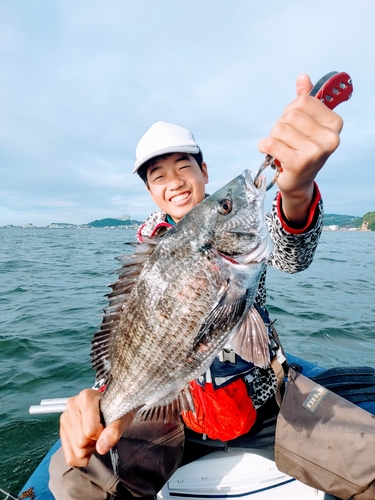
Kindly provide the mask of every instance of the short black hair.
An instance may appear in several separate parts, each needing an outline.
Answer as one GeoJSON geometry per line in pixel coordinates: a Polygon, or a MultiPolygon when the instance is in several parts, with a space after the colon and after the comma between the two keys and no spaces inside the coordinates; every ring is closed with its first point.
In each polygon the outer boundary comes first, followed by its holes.
{"type": "MultiPolygon", "coordinates": [[[[157,161],[166,159],[176,153],[166,153],[168,154],[164,154],[156,156],[152,158],[147,161],[142,165],[140,167],[137,171],[138,174],[146,185],[147,186],[148,186],[147,177],[147,172],[149,168],[150,167],[154,165],[157,161]]],[[[199,166],[202,171],[203,156],[201,151],[199,151],[199,152],[195,154],[191,154],[191,156],[195,159],[199,166]]]]}

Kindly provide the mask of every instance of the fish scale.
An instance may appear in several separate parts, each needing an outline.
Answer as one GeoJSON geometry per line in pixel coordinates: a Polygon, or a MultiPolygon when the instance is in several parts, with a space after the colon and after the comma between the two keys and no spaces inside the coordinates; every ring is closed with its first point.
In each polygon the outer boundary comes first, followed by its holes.
{"type": "Polygon", "coordinates": [[[95,335],[92,342],[92,363],[98,378],[104,378],[107,386],[101,401],[101,409],[106,425],[131,411],[143,418],[171,421],[180,411],[194,410],[188,384],[206,371],[219,351],[228,341],[237,339],[241,357],[265,367],[269,364],[268,335],[262,321],[252,307],[263,268],[272,248],[272,243],[264,218],[265,182],[259,188],[254,185],[249,171],[245,171],[211,196],[207,197],[161,238],[139,244],[133,254],[121,258],[122,266],[118,273],[120,278],[113,284],[100,330],[95,335]]]}
{"type": "MultiPolygon", "coordinates": [[[[197,330],[197,320],[192,316],[189,318],[178,313],[178,309],[175,306],[175,298],[177,285],[175,281],[177,272],[174,270],[167,277],[175,286],[170,286],[167,293],[163,295],[162,300],[156,298],[157,294],[153,294],[154,300],[150,300],[149,309],[145,309],[135,316],[133,321],[146,323],[151,322],[155,339],[159,340],[160,346],[155,345],[150,349],[143,341],[143,333],[141,330],[139,336],[133,340],[126,357],[122,361],[126,367],[128,372],[133,372],[136,367],[141,372],[146,370],[153,374],[159,384],[165,382],[169,383],[168,372],[178,370],[183,373],[185,360],[181,358],[180,352],[176,348],[175,338],[180,344],[184,344],[185,350],[190,353],[192,349],[192,340],[187,337],[181,337],[181,331],[187,330],[192,331],[197,330]],[[157,321],[151,314],[156,308],[166,312],[167,319],[162,318],[162,321],[157,321]],[[162,366],[154,354],[158,349],[164,361],[162,366]],[[171,310],[167,310],[170,306],[171,310]],[[144,314],[146,318],[142,317],[144,314]]],[[[207,300],[204,308],[204,301],[200,299],[199,304],[200,313],[195,316],[197,317],[201,315],[207,316],[212,308],[212,304],[207,300]]],[[[147,385],[143,390],[139,386],[136,402],[140,401],[145,393],[149,390],[147,385]]],[[[128,318],[125,316],[120,324],[119,328],[126,323],[128,318]]],[[[213,294],[206,294],[202,297],[212,297],[213,294]]],[[[119,337],[117,342],[122,343],[119,337]]],[[[185,283],[185,278],[183,275],[182,279],[185,283]]],[[[155,392],[157,396],[158,391],[156,388],[155,392]]]]}

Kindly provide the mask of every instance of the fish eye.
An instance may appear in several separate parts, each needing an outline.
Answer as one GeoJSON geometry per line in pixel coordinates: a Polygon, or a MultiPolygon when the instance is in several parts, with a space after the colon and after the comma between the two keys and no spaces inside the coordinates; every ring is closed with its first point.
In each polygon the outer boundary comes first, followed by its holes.
{"type": "Polygon", "coordinates": [[[227,199],[224,199],[219,202],[218,212],[222,214],[222,215],[226,215],[230,213],[232,209],[232,204],[231,200],[227,199]]]}

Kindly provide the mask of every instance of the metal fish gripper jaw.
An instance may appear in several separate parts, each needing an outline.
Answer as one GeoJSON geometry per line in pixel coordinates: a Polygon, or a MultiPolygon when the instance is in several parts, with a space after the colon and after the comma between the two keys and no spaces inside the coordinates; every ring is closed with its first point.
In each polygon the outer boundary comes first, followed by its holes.
{"type": "MultiPolygon", "coordinates": [[[[346,73],[333,71],[322,77],[312,88],[309,93],[309,95],[321,100],[328,108],[332,110],[341,103],[350,99],[353,92],[353,86],[351,77],[346,73]]],[[[259,187],[259,177],[264,170],[268,167],[271,167],[275,172],[271,181],[267,186],[267,191],[273,187],[279,175],[282,171],[282,167],[280,161],[268,154],[259,168],[254,178],[254,183],[256,187],[259,187]]]]}

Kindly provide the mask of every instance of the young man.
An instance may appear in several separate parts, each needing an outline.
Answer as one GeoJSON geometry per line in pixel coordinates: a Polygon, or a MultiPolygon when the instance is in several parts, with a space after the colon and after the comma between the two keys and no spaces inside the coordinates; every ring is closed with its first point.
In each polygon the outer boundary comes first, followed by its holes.
{"type": "MultiPolygon", "coordinates": [[[[180,421],[174,424],[132,423],[134,415],[130,414],[104,428],[100,421],[99,405],[101,396],[100,392],[88,388],[68,401],[66,410],[61,417],[61,433],[62,449],[52,458],[50,488],[57,499],[81,498],[106,499],[111,493],[123,498],[134,496],[153,496],[179,465],[182,454],[183,431],[180,421]],[[117,443],[117,453],[108,453],[117,443]],[[111,469],[114,464],[118,469],[117,476],[111,469]]],[[[319,191],[314,181],[318,172],[338,145],[342,119],[318,100],[307,95],[312,85],[308,75],[301,75],[297,80],[297,98],[287,108],[272,130],[270,136],[259,143],[260,152],[276,157],[284,167],[277,180],[278,191],[271,214],[266,216],[275,247],[269,263],[289,273],[303,270],[311,263],[322,228],[322,205],[319,191]]],[[[151,215],[139,231],[138,237],[152,236],[176,223],[198,203],[203,200],[209,172],[199,147],[188,130],[175,125],[159,122],[149,129],[139,143],[134,172],[138,172],[146,183],[146,187],[159,209],[151,215]]],[[[260,371],[252,371],[252,399],[261,419],[267,418],[267,412],[276,412],[269,406],[277,386],[273,369],[260,371]]],[[[260,307],[266,308],[265,279],[263,275],[256,300],[260,307]]],[[[248,446],[247,440],[254,441],[256,433],[251,431],[246,436],[233,439],[233,445],[248,446]]],[[[189,432],[190,441],[201,439],[197,433],[189,432]]]]}

